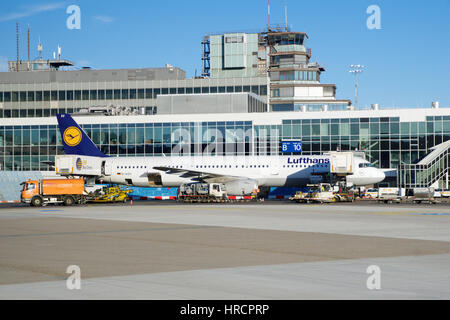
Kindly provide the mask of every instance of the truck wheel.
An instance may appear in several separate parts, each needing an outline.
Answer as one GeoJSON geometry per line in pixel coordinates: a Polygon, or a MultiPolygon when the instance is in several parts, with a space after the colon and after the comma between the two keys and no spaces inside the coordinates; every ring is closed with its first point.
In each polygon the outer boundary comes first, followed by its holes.
{"type": "Polygon", "coordinates": [[[41,207],[43,204],[43,200],[40,196],[36,196],[34,197],[33,197],[31,201],[31,205],[37,207],[41,207]]]}
{"type": "Polygon", "coordinates": [[[69,196],[68,196],[64,198],[63,202],[64,206],[72,206],[74,203],[75,202],[73,197],[69,196]]]}

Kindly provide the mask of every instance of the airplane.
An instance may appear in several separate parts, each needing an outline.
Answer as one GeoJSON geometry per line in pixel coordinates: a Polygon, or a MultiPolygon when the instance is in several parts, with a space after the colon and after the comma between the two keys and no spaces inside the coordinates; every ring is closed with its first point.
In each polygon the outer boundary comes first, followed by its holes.
{"type": "MultiPolygon", "coordinates": [[[[56,114],[63,143],[65,154],[96,157],[101,159],[101,175],[97,178],[103,182],[141,187],[178,187],[183,184],[192,182],[223,183],[229,195],[243,195],[253,193],[261,187],[302,187],[308,184],[321,182],[324,176],[330,174],[330,155],[308,155],[282,156],[278,155],[262,156],[208,156],[112,157],[104,154],[93,142],[69,114],[56,114]]],[[[376,184],[384,180],[385,176],[383,171],[375,167],[368,161],[360,157],[354,157],[355,168],[352,174],[346,177],[347,183],[357,187],[376,184]]]]}

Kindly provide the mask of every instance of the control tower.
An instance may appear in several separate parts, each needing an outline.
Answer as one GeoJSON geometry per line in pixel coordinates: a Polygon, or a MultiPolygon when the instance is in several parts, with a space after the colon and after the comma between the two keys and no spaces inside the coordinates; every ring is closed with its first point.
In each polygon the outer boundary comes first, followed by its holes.
{"type": "Polygon", "coordinates": [[[266,39],[268,58],[268,69],[270,80],[270,110],[275,112],[280,111],[314,111],[345,110],[349,109],[351,104],[350,100],[338,100],[335,98],[336,90],[336,84],[322,84],[320,81],[321,75],[326,69],[316,62],[311,62],[311,49],[306,46],[308,35],[302,32],[282,31],[278,31],[269,30],[266,35],[266,39]]]}

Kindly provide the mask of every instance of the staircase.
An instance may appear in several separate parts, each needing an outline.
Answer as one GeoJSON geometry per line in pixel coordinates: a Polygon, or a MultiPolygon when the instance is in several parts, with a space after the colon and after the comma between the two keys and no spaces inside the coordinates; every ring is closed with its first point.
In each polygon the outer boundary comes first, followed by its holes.
{"type": "Polygon", "coordinates": [[[404,188],[427,187],[435,186],[438,188],[448,188],[449,178],[448,176],[450,167],[449,157],[450,147],[450,140],[433,147],[428,155],[416,164],[400,164],[397,169],[397,182],[399,187],[404,188]]]}

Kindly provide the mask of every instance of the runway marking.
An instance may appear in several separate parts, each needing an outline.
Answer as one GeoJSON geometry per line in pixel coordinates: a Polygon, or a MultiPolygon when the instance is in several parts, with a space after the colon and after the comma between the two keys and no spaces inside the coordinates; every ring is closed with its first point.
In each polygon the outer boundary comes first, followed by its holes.
{"type": "Polygon", "coordinates": [[[411,215],[415,215],[430,216],[450,216],[450,213],[410,213],[411,215]]]}
{"type": "MultiPolygon", "coordinates": [[[[432,213],[414,212],[370,212],[378,215],[382,215],[401,216],[413,215],[416,216],[450,216],[450,213],[432,213]]],[[[364,214],[367,214],[369,212],[364,212],[364,214]]]]}

